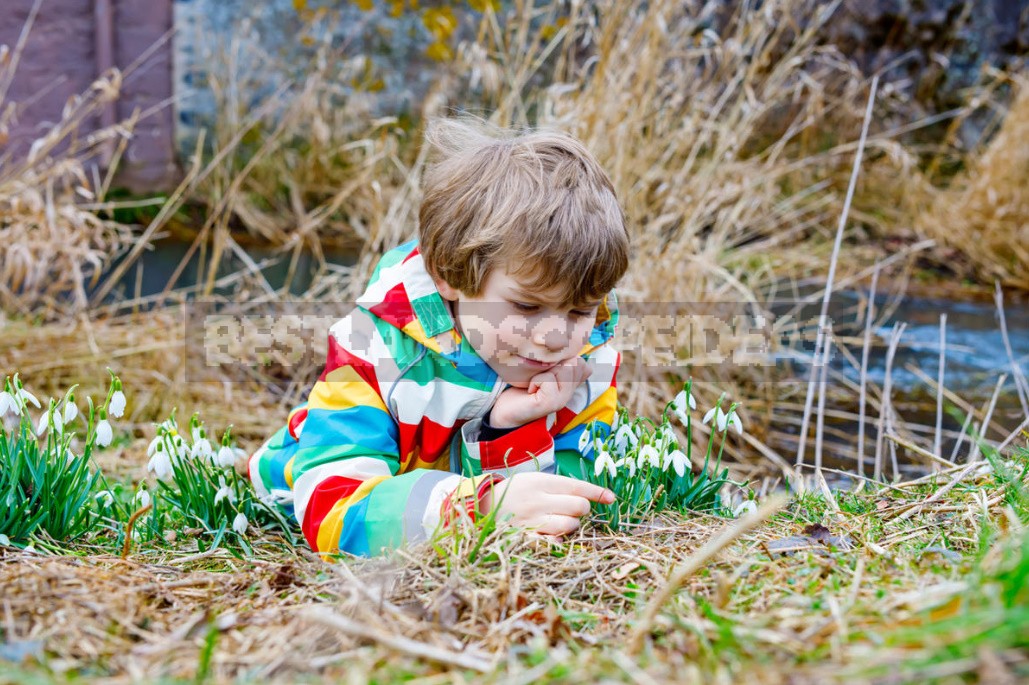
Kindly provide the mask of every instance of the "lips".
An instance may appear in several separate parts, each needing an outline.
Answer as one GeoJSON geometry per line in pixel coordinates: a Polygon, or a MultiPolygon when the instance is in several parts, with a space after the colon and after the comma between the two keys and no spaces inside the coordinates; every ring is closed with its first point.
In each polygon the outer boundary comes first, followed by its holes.
{"type": "Polygon", "coordinates": [[[543,370],[551,368],[556,365],[556,363],[550,362],[544,362],[521,356],[518,358],[527,366],[531,368],[543,370]]]}

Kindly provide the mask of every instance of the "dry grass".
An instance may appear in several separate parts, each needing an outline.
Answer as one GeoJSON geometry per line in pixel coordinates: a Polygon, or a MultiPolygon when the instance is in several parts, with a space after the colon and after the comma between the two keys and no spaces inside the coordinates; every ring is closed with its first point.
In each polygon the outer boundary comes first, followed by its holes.
{"type": "MultiPolygon", "coordinates": [[[[564,545],[498,528],[479,545],[474,530],[440,539],[438,551],[424,545],[383,558],[328,566],[307,553],[289,551],[271,539],[259,546],[256,557],[242,562],[219,552],[192,555],[187,537],[171,548],[135,549],[127,561],[84,548],[87,557],[51,557],[5,550],[0,557],[6,639],[55,656],[43,672],[121,680],[185,679],[294,681],[305,678],[389,681],[413,675],[447,680],[480,672],[485,682],[529,682],[549,676],[582,682],[600,678],[693,682],[729,679],[750,682],[890,682],[888,673],[906,674],[898,682],[943,668],[956,677],[988,680],[987,674],[1025,672],[1025,653],[982,649],[969,659],[946,658],[940,635],[903,633],[904,627],[956,617],[976,607],[979,559],[987,574],[1001,566],[1001,546],[985,554],[978,546],[989,528],[1025,532],[1006,504],[1005,490],[984,465],[962,471],[948,497],[935,499],[927,482],[900,483],[858,495],[840,495],[835,515],[825,500],[808,496],[794,500],[768,524],[744,535],[673,594],[645,634],[644,651],[632,657],[626,638],[641,625],[642,606],[668,581],[669,569],[686,563],[726,525],[716,517],[660,518],[628,535],[604,535],[588,528],[564,545]]],[[[15,682],[40,669],[29,662],[0,681],[15,682]]]]}
{"type": "Polygon", "coordinates": [[[1029,166],[1029,82],[1024,75],[1012,75],[1010,84],[1015,93],[998,129],[981,152],[971,157],[966,168],[944,188],[933,188],[926,199],[930,209],[917,219],[920,230],[942,242],[958,249],[972,260],[979,278],[986,282],[996,279],[1008,287],[1029,290],[1029,188],[1026,183],[1026,170],[1029,166]]]}

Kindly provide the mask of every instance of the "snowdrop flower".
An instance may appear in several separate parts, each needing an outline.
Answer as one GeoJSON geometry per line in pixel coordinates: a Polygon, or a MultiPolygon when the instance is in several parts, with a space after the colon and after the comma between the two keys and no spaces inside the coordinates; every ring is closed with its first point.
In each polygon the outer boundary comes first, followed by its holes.
{"type": "Polygon", "coordinates": [[[687,393],[685,388],[677,394],[672,403],[674,413],[679,419],[684,426],[688,423],[688,417],[686,411],[687,405],[691,410],[696,410],[696,403],[694,398],[691,393],[687,393]]]}
{"type": "Polygon", "coordinates": [[[689,464],[689,461],[685,453],[678,449],[666,454],[663,466],[663,470],[667,471],[671,465],[679,477],[683,477],[689,464]]]}
{"type": "Polygon", "coordinates": [[[123,416],[126,405],[126,399],[124,394],[119,387],[112,395],[109,405],[109,410],[111,415],[117,418],[121,418],[123,416]]]}
{"type": "Polygon", "coordinates": [[[713,417],[718,431],[723,432],[731,425],[738,434],[742,434],[742,423],[734,409],[730,409],[730,415],[723,412],[720,406],[717,406],[706,413],[703,420],[704,425],[709,423],[713,417]]]}
{"type": "Polygon", "coordinates": [[[587,454],[592,451],[592,430],[588,425],[582,432],[579,440],[578,447],[579,452],[585,456],[587,454]]]}
{"type": "Polygon", "coordinates": [[[227,445],[223,445],[219,450],[215,459],[218,466],[226,468],[232,467],[235,462],[235,453],[233,449],[227,445]]]}
{"type": "Polygon", "coordinates": [[[141,490],[135,495],[134,500],[140,508],[144,508],[150,505],[151,499],[147,490],[141,490]]]}
{"type": "Polygon", "coordinates": [[[64,424],[68,424],[75,419],[78,414],[78,410],[74,400],[74,396],[70,395],[65,401],[63,416],[63,420],[64,424]]]}
{"type": "Polygon", "coordinates": [[[219,476],[219,488],[215,495],[214,504],[216,505],[223,499],[228,499],[230,503],[234,503],[236,500],[236,495],[227,484],[223,476],[219,476]]]}
{"type": "Polygon", "coordinates": [[[17,380],[17,387],[16,398],[18,399],[22,409],[26,407],[28,402],[32,404],[38,409],[41,406],[39,401],[33,394],[26,390],[21,386],[21,382],[17,380]]]}
{"type": "Polygon", "coordinates": [[[623,455],[629,446],[634,446],[639,440],[628,425],[622,425],[618,430],[615,436],[615,446],[617,451],[623,455]]]}
{"type": "Polygon", "coordinates": [[[0,392],[0,418],[2,418],[9,413],[15,416],[19,416],[21,413],[21,408],[15,396],[5,390],[6,391],[0,392]]]}
{"type": "Polygon", "coordinates": [[[605,450],[602,450],[597,457],[594,463],[594,470],[595,476],[599,476],[605,469],[608,472],[609,476],[613,478],[617,475],[617,467],[609,452],[605,450]]]}
{"type": "Polygon", "coordinates": [[[95,498],[102,507],[105,508],[111,507],[114,502],[113,494],[108,490],[104,490],[96,493],[95,498]]]}
{"type": "Polygon", "coordinates": [[[106,447],[111,444],[113,437],[113,431],[111,426],[106,417],[105,413],[101,409],[100,416],[100,420],[96,428],[96,445],[100,447],[106,447]]]}
{"type": "Polygon", "coordinates": [[[169,480],[173,473],[173,467],[170,455],[164,450],[162,445],[158,444],[157,448],[147,465],[148,472],[153,472],[159,480],[165,481],[169,480]]]}
{"type": "Polygon", "coordinates": [[[195,441],[190,452],[190,457],[194,459],[201,457],[209,460],[214,457],[214,451],[209,441],[204,437],[200,437],[200,439],[195,441]]]}
{"type": "Polygon", "coordinates": [[[36,430],[36,435],[41,436],[46,432],[52,423],[56,433],[63,433],[63,423],[61,413],[57,411],[55,403],[51,399],[51,403],[47,410],[42,415],[36,430]]]}
{"type": "Polygon", "coordinates": [[[615,463],[616,468],[620,468],[624,467],[628,470],[629,478],[634,478],[637,470],[637,464],[636,459],[629,457],[625,457],[615,463]]]}
{"type": "Polygon", "coordinates": [[[231,526],[235,532],[242,535],[246,532],[248,525],[248,521],[245,515],[241,512],[236,515],[231,526]]]}
{"type": "Polygon", "coordinates": [[[642,447],[638,456],[638,466],[642,467],[645,462],[652,468],[660,468],[661,463],[660,456],[657,449],[653,445],[647,444],[642,447]]]}
{"type": "Polygon", "coordinates": [[[733,509],[732,514],[736,518],[756,510],[756,501],[748,499],[743,501],[733,509]]]}

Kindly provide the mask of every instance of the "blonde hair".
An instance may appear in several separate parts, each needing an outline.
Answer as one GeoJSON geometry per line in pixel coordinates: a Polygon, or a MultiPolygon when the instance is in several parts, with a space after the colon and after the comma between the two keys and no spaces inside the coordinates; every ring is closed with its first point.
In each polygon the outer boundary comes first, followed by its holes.
{"type": "Polygon", "coordinates": [[[622,211],[610,180],[590,152],[575,138],[557,131],[538,130],[518,133],[494,128],[477,119],[461,118],[430,121],[425,137],[435,158],[425,174],[419,218],[419,246],[429,273],[469,296],[478,296],[490,271],[499,266],[538,292],[560,291],[564,306],[576,306],[599,299],[614,287],[628,267],[629,242],[622,211]]]}

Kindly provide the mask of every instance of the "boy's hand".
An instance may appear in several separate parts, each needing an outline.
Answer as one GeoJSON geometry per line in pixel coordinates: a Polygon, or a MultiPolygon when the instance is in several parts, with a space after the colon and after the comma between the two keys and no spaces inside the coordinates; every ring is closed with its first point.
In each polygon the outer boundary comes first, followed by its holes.
{"type": "Polygon", "coordinates": [[[527,389],[517,388],[508,388],[500,394],[491,411],[489,424],[498,428],[511,428],[521,426],[557,411],[567,405],[576,388],[592,374],[592,369],[581,357],[574,357],[563,361],[554,367],[533,377],[527,389]]]}
{"type": "Polygon", "coordinates": [[[562,536],[575,531],[580,526],[580,518],[590,512],[590,502],[609,504],[616,500],[613,492],[594,484],[554,474],[544,473],[520,473],[496,484],[479,502],[483,513],[491,511],[494,505],[498,507],[496,520],[500,521],[509,516],[508,523],[532,529],[544,535],[562,536]]]}

